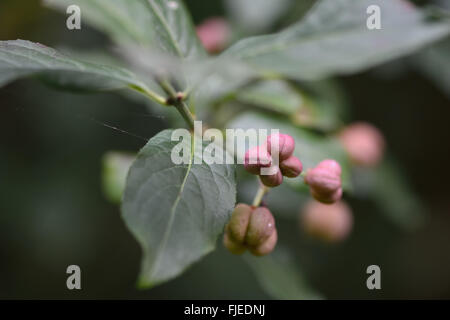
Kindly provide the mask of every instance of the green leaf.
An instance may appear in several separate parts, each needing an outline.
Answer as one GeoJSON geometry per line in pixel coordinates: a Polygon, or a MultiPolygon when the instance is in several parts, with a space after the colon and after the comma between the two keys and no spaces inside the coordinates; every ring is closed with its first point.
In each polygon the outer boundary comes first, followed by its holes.
{"type": "MultiPolygon", "coordinates": [[[[217,237],[222,231],[234,207],[236,198],[235,169],[234,165],[203,164],[173,164],[171,157],[172,149],[177,145],[189,148],[190,138],[181,142],[171,140],[173,130],[166,130],[153,137],[139,153],[129,172],[122,208],[123,216],[128,227],[141,245],[144,254],[142,264],[139,282],[141,286],[150,287],[168,280],[180,274],[189,266],[214,249],[217,237]]],[[[192,145],[191,152],[190,163],[198,159],[200,151],[192,145]]]]}
{"type": "MultiPolygon", "coordinates": [[[[344,150],[339,142],[336,138],[316,134],[288,123],[284,119],[271,116],[266,116],[262,113],[250,112],[246,112],[231,121],[226,128],[240,128],[245,130],[250,129],[267,129],[270,135],[270,129],[278,129],[280,133],[291,135],[295,139],[296,145],[294,155],[300,159],[303,163],[304,171],[315,166],[321,161],[325,159],[334,159],[340,163],[343,172],[342,175],[344,189],[348,191],[352,190],[350,178],[350,166],[348,158],[344,150]]],[[[307,189],[303,182],[303,178],[299,177],[295,178],[285,178],[287,184],[297,189],[306,191],[307,189]]]]}
{"type": "Polygon", "coordinates": [[[286,250],[278,245],[275,251],[269,255],[264,257],[255,257],[247,254],[242,257],[249,265],[255,273],[256,277],[264,291],[275,299],[286,300],[303,300],[322,299],[323,297],[308,286],[298,267],[294,263],[293,259],[286,250]]]}
{"type": "MultiPolygon", "coordinates": [[[[298,83],[298,87],[307,94],[310,98],[311,105],[315,108],[310,121],[310,127],[325,131],[330,131],[335,130],[342,126],[344,120],[348,119],[348,109],[349,105],[346,95],[339,82],[329,78],[318,81],[307,81],[298,83]]],[[[297,120],[298,125],[302,125],[305,121],[301,121],[297,120]]]]}
{"type": "Polygon", "coordinates": [[[434,82],[434,84],[450,97],[450,38],[447,39],[434,46],[427,48],[414,57],[413,62],[428,78],[434,82]]]}
{"type": "Polygon", "coordinates": [[[293,6],[289,9],[289,12],[286,17],[282,22],[284,26],[288,26],[300,20],[311,8],[315,3],[318,0],[304,0],[300,1],[294,1],[294,2],[293,6]]]}
{"type": "Polygon", "coordinates": [[[180,58],[189,58],[202,57],[206,54],[196,35],[191,19],[183,1],[177,0],[45,0],[46,5],[62,10],[64,14],[69,5],[77,5],[81,8],[82,19],[110,36],[113,40],[122,45],[137,44],[150,48],[169,53],[180,58]]]}
{"type": "Polygon", "coordinates": [[[254,105],[287,115],[291,115],[301,108],[304,103],[304,100],[301,94],[286,82],[281,80],[269,80],[260,82],[245,88],[238,93],[236,97],[238,101],[254,105]]]}
{"type": "Polygon", "coordinates": [[[65,88],[89,90],[114,90],[127,88],[131,88],[160,102],[165,100],[157,92],[161,90],[153,83],[145,83],[139,79],[131,71],[117,67],[100,65],[76,60],[69,57],[41,44],[23,40],[17,40],[13,41],[0,41],[0,87],[19,78],[36,75],[43,77],[52,83],[65,88]],[[152,85],[151,89],[148,85],[152,85]]]}
{"type": "Polygon", "coordinates": [[[102,170],[102,180],[103,190],[108,200],[114,203],[120,203],[125,186],[127,174],[129,169],[136,157],[136,155],[128,153],[115,151],[107,152],[103,157],[102,162],[103,169],[102,170]]]}
{"type": "Polygon", "coordinates": [[[187,74],[192,85],[188,90],[193,91],[193,98],[195,102],[196,110],[197,115],[207,112],[214,105],[216,100],[219,100],[226,96],[233,95],[237,92],[239,88],[247,84],[257,77],[257,73],[252,70],[245,64],[236,60],[225,59],[222,57],[216,57],[205,60],[200,64],[189,64],[188,69],[184,72],[187,74]]]}
{"type": "Polygon", "coordinates": [[[330,84],[324,81],[318,82],[309,82],[305,84],[295,84],[280,80],[266,80],[244,88],[236,94],[236,99],[240,102],[288,116],[294,124],[304,127],[317,129],[325,131],[334,130],[342,124],[341,118],[342,107],[335,91],[330,84]]]}
{"type": "Polygon", "coordinates": [[[238,58],[246,62],[259,71],[268,74],[284,75],[293,78],[311,80],[322,78],[335,74],[344,74],[355,73],[412,52],[450,33],[450,23],[443,19],[427,19],[423,13],[404,0],[320,0],[310,11],[303,20],[289,28],[277,34],[255,37],[242,40],[227,50],[223,55],[238,58]],[[369,30],[366,25],[369,15],[365,12],[370,5],[378,5],[381,9],[381,30],[369,30]]]}
{"type": "Polygon", "coordinates": [[[287,10],[292,4],[293,0],[279,0],[275,1],[271,0],[225,0],[225,6],[231,19],[238,27],[246,32],[261,32],[266,30],[272,26],[287,10]]]}

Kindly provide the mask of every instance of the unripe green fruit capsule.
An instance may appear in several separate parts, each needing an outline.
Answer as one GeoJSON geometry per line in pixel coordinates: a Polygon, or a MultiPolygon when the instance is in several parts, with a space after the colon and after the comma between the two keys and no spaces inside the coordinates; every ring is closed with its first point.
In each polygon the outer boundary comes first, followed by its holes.
{"type": "Polygon", "coordinates": [[[253,247],[258,247],[264,243],[275,231],[275,221],[271,213],[267,208],[263,207],[258,207],[252,212],[248,226],[247,233],[245,237],[245,242],[248,246],[253,247]]]}
{"type": "Polygon", "coordinates": [[[262,244],[259,246],[254,248],[250,248],[250,251],[253,255],[258,256],[263,256],[268,254],[272,252],[276,245],[277,241],[277,233],[276,229],[275,229],[271,236],[262,244]]]}
{"type": "Polygon", "coordinates": [[[240,203],[235,208],[233,212],[229,222],[226,227],[225,231],[234,242],[240,243],[244,242],[249,223],[252,212],[252,207],[246,204],[240,203]]]}
{"type": "Polygon", "coordinates": [[[230,239],[230,238],[226,232],[224,235],[224,237],[223,242],[225,247],[232,253],[238,255],[239,255],[245,252],[246,251],[246,247],[245,246],[230,239]]]}

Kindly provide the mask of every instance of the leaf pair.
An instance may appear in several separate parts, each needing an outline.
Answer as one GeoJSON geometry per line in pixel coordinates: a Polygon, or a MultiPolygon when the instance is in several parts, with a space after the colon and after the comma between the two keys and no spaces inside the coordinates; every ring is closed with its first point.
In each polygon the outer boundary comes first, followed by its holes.
{"type": "MultiPolygon", "coordinates": [[[[318,79],[333,75],[357,72],[411,52],[450,33],[450,22],[443,20],[428,21],[425,15],[404,0],[385,1],[381,0],[323,0],[318,2],[302,21],[283,31],[276,34],[245,39],[237,43],[216,59],[234,61],[237,69],[243,67],[242,63],[253,69],[256,74],[275,74],[298,79],[318,79]],[[381,30],[369,30],[366,25],[368,15],[366,11],[370,5],[378,5],[381,10],[381,30]]],[[[108,34],[123,51],[151,50],[168,54],[176,59],[198,61],[206,61],[206,54],[197,37],[190,18],[182,1],[150,0],[46,0],[47,5],[65,10],[71,4],[80,5],[83,20],[108,34]]],[[[36,44],[19,41],[15,42],[1,42],[0,86],[18,78],[36,74],[49,74],[63,86],[75,86],[95,90],[131,87],[152,97],[160,103],[164,101],[158,94],[160,88],[145,77],[145,82],[131,72],[116,68],[82,63],[36,44]],[[105,82],[104,86],[98,86],[98,82],[105,82]]],[[[212,79],[220,83],[212,90],[208,84],[207,95],[214,95],[218,90],[224,93],[223,86],[230,83],[229,68],[221,68],[221,62],[212,61],[206,69],[197,63],[195,67],[186,69],[187,77],[196,79],[196,83],[204,84],[212,79]]],[[[244,81],[254,74],[234,72],[235,76],[232,82],[239,85],[241,77],[244,81]]]]}

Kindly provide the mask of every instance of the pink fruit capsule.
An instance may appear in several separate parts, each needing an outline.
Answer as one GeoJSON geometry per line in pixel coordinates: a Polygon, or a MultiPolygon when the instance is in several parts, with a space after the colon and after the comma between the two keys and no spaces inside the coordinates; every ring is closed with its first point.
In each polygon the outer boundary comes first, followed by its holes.
{"type": "Polygon", "coordinates": [[[273,166],[269,169],[271,169],[275,172],[274,174],[264,175],[260,175],[260,179],[263,184],[268,187],[275,187],[281,185],[283,181],[283,176],[279,167],[277,166],[273,166]]]}
{"type": "Polygon", "coordinates": [[[350,159],[354,164],[366,167],[374,167],[380,162],[383,156],[385,147],[385,141],[383,135],[377,128],[370,124],[362,122],[359,122],[352,124],[342,130],[339,136],[340,140],[348,154],[350,159]]]}
{"type": "Polygon", "coordinates": [[[267,150],[264,146],[258,146],[248,150],[245,155],[244,163],[244,167],[248,172],[252,174],[259,175],[262,167],[271,167],[271,157],[267,150]]]}
{"type": "Polygon", "coordinates": [[[329,193],[322,193],[315,191],[312,187],[311,190],[311,195],[318,201],[325,204],[331,204],[341,199],[342,197],[343,192],[342,188],[340,188],[333,192],[329,193]]]}
{"type": "Polygon", "coordinates": [[[314,168],[307,171],[305,178],[305,183],[309,185],[312,196],[317,200],[324,203],[332,203],[340,199],[342,195],[341,166],[336,161],[327,159],[321,162],[314,168]]]}
{"type": "Polygon", "coordinates": [[[267,149],[269,153],[273,156],[278,153],[280,162],[287,159],[292,155],[295,148],[295,143],[294,139],[290,136],[285,134],[271,134],[267,139],[267,149]]]}
{"type": "Polygon", "coordinates": [[[229,41],[231,36],[231,32],[230,27],[228,23],[225,19],[219,17],[215,17],[206,20],[196,28],[197,34],[201,42],[207,51],[211,53],[217,53],[223,50],[227,45],[229,41]]]}
{"type": "Polygon", "coordinates": [[[335,242],[340,241],[347,237],[352,228],[353,222],[353,216],[350,208],[343,200],[330,205],[323,204],[312,199],[301,211],[301,221],[303,229],[309,234],[322,240],[329,242],[335,242]]]}
{"type": "Polygon", "coordinates": [[[294,156],[290,156],[290,157],[280,163],[280,169],[283,175],[287,177],[292,178],[296,177],[302,172],[303,166],[301,162],[298,158],[294,156]]]}

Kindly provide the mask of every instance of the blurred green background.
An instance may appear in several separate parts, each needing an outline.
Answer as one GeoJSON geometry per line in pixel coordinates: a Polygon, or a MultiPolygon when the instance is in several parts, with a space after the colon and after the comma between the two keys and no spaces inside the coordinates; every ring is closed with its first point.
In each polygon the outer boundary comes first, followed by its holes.
{"type": "MultiPolygon", "coordinates": [[[[218,249],[175,280],[152,289],[141,291],[134,288],[140,261],[140,248],[123,223],[118,207],[109,203],[104,197],[101,186],[101,158],[109,150],[137,151],[148,139],[168,125],[168,120],[139,103],[113,93],[81,95],[55,91],[33,80],[20,80],[0,90],[0,298],[67,298],[250,299],[271,298],[263,290],[254,274],[243,260],[228,253],[218,243],[218,249]],[[72,264],[80,265],[82,272],[82,291],[69,291],[66,287],[66,267],[72,264]],[[144,139],[108,128],[104,124],[120,128],[144,139]]],[[[450,126],[450,101],[440,88],[404,59],[355,76],[339,78],[351,103],[350,120],[365,120],[377,125],[386,136],[390,154],[395,158],[426,207],[426,220],[423,226],[414,232],[405,232],[381,216],[373,204],[366,201],[351,201],[355,219],[355,230],[346,242],[333,246],[321,245],[298,233],[298,226],[290,220],[277,220],[281,240],[294,243],[299,264],[309,284],[328,298],[450,298],[450,126]],[[382,271],[382,291],[369,291],[366,287],[366,266],[378,264],[382,271]]],[[[42,7],[37,0],[0,0],[0,40],[26,39],[55,47],[82,49],[106,48],[110,45],[106,37],[85,25],[81,31],[69,31],[65,26],[66,16],[42,7]]],[[[225,15],[223,2],[190,0],[188,4],[196,24],[211,16],[225,15]]],[[[284,25],[280,21],[274,28],[284,25]]],[[[418,1],[422,5],[428,1],[418,1]]]]}

